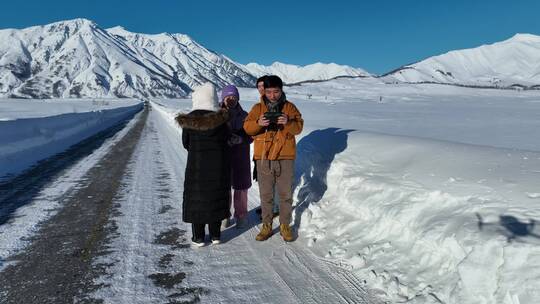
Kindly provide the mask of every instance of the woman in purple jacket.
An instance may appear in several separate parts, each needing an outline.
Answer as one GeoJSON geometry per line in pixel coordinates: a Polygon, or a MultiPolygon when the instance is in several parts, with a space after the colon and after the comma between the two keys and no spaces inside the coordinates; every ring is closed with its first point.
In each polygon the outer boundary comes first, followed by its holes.
{"type": "MultiPolygon", "coordinates": [[[[221,107],[227,109],[230,117],[229,126],[232,134],[228,142],[231,147],[231,161],[232,185],[234,192],[232,197],[234,208],[234,217],[236,221],[236,228],[241,229],[247,227],[248,223],[247,212],[247,204],[248,190],[251,186],[251,172],[250,149],[250,145],[252,141],[251,137],[246,134],[243,128],[243,122],[247,116],[247,112],[243,110],[239,102],[240,96],[237,88],[233,85],[227,85],[222,89],[221,96],[221,107]]],[[[224,226],[228,226],[227,222],[224,226]]]]}

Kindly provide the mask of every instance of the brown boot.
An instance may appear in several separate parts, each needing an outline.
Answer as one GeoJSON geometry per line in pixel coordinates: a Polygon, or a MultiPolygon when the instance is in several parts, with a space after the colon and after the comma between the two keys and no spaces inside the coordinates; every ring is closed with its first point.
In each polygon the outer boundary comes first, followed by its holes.
{"type": "Polygon", "coordinates": [[[284,241],[289,242],[293,241],[294,239],[293,233],[291,227],[287,224],[281,224],[280,227],[280,233],[284,241]]]}
{"type": "Polygon", "coordinates": [[[264,241],[271,237],[272,235],[272,225],[270,224],[264,223],[260,232],[256,237],[256,240],[259,241],[264,241]]]}

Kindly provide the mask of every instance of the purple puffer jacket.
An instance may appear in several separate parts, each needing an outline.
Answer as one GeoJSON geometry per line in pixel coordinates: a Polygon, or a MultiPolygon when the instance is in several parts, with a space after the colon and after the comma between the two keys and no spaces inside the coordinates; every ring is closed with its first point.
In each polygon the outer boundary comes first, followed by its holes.
{"type": "Polygon", "coordinates": [[[247,112],[243,110],[239,103],[238,103],[236,107],[229,109],[230,118],[229,123],[232,133],[242,137],[242,143],[231,146],[232,182],[233,189],[240,190],[248,189],[252,186],[251,179],[251,170],[250,149],[250,145],[252,141],[251,137],[244,132],[243,125],[244,121],[247,116],[247,112]]]}

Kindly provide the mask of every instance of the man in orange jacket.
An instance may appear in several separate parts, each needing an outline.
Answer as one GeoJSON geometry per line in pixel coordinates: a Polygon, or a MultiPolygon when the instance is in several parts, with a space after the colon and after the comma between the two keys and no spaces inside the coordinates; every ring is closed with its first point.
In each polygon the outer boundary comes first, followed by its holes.
{"type": "Polygon", "coordinates": [[[254,159],[256,163],[261,202],[263,227],[256,237],[257,241],[264,241],[272,235],[272,205],[274,193],[273,189],[275,184],[279,196],[280,204],[280,212],[279,216],[280,226],[280,234],[286,242],[294,239],[290,225],[292,213],[292,185],[294,177],[294,161],[296,157],[296,143],[295,136],[301,133],[303,126],[303,120],[301,114],[293,103],[286,100],[282,80],[277,76],[272,75],[266,77],[264,81],[265,94],[261,98],[260,102],[252,107],[244,123],[244,128],[247,134],[252,136],[254,140],[254,159]]]}

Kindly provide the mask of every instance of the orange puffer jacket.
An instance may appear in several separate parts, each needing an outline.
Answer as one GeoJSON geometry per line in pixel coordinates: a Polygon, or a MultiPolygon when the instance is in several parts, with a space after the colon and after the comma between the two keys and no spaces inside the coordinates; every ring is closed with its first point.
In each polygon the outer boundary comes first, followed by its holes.
{"type": "Polygon", "coordinates": [[[295,136],[301,133],[303,126],[303,120],[301,114],[293,103],[286,100],[281,111],[288,116],[288,121],[286,125],[279,125],[279,130],[275,131],[271,131],[264,127],[259,126],[257,122],[258,118],[268,110],[266,105],[261,97],[260,102],[254,105],[245,120],[243,127],[247,134],[253,137],[254,141],[254,160],[266,159],[271,160],[278,160],[295,159],[296,155],[296,143],[295,136]]]}

